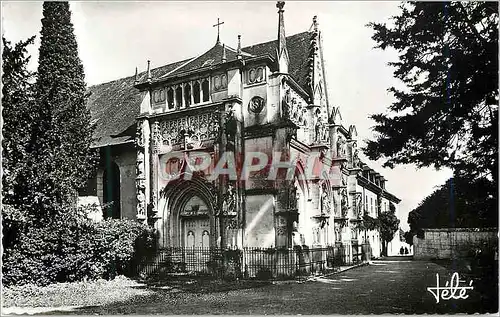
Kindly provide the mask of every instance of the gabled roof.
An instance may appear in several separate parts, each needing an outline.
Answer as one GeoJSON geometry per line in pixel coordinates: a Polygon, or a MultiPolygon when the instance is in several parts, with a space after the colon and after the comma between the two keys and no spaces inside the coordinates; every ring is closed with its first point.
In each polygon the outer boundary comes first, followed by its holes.
{"type": "MultiPolygon", "coordinates": [[[[93,146],[98,147],[122,143],[130,141],[135,137],[135,122],[140,110],[140,104],[144,96],[139,90],[134,87],[135,75],[89,87],[90,96],[87,104],[92,116],[92,120],[96,126],[94,134],[96,140],[93,146]]],[[[200,56],[165,65],[151,70],[152,79],[155,80],[185,73],[213,65],[221,62],[223,49],[221,44],[217,44],[200,56]],[[212,64],[207,65],[207,60],[213,60],[212,64]]],[[[287,36],[287,46],[290,60],[289,73],[298,84],[307,91],[306,85],[307,67],[307,59],[311,33],[307,32],[287,36]]],[[[275,40],[242,48],[243,59],[255,56],[269,55],[275,57],[278,41],[275,40]]],[[[227,62],[237,58],[236,50],[226,46],[226,52],[227,62]]],[[[138,75],[139,81],[144,81],[147,75],[145,71],[138,75]]]]}
{"type": "MultiPolygon", "coordinates": [[[[135,76],[128,77],[97,85],[89,87],[90,96],[87,102],[87,106],[91,111],[92,121],[95,125],[94,136],[96,140],[93,146],[98,147],[110,144],[117,144],[125,142],[132,139],[135,135],[135,122],[140,110],[140,104],[144,95],[137,90],[134,86],[135,76]]],[[[154,77],[160,77],[167,74],[187,61],[185,60],[153,69],[151,72],[154,77]]],[[[138,75],[145,78],[145,72],[138,75]]]]}

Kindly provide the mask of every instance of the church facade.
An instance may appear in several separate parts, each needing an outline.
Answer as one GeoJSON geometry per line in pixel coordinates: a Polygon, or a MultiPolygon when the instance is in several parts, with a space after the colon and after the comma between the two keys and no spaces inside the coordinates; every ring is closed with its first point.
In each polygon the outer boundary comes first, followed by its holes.
{"type": "Polygon", "coordinates": [[[101,149],[101,165],[94,179],[90,180],[88,190],[80,195],[81,203],[97,202],[101,209],[94,217],[130,218],[149,223],[157,229],[160,247],[184,247],[219,248],[319,246],[339,244],[346,246],[370,243],[373,256],[380,256],[381,240],[378,231],[363,229],[361,217],[365,214],[375,218],[393,204],[397,213],[400,200],[385,189],[386,179],[358,158],[358,142],[355,125],[345,126],[339,109],[330,104],[324,67],[321,34],[317,19],[313,17],[311,30],[289,36],[285,35],[284,2],[278,0],[278,36],[274,41],[243,47],[239,36],[236,49],[225,45],[218,38],[214,46],[199,56],[152,69],[149,63],[145,72],[90,88],[89,106],[96,129],[96,148],[101,149]]]}

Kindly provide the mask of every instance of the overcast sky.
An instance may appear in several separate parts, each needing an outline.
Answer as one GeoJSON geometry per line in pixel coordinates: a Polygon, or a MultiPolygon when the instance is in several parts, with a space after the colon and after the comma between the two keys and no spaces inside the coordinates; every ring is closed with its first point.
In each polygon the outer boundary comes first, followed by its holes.
{"type": "MultiPolygon", "coordinates": [[[[153,67],[196,56],[211,48],[215,44],[217,32],[213,26],[219,17],[224,23],[221,27],[221,41],[232,47],[237,47],[237,35],[241,33],[243,46],[276,39],[277,33],[277,10],[274,2],[117,2],[71,2],[72,18],[79,47],[79,53],[84,65],[87,83],[91,85],[133,75],[136,66],[143,72],[149,58],[153,67]]],[[[313,16],[317,15],[323,39],[330,105],[340,106],[344,125],[355,124],[361,141],[372,137],[370,114],[384,112],[393,99],[385,90],[392,85],[398,85],[387,62],[396,60],[397,54],[391,51],[373,50],[372,30],[366,27],[367,22],[381,22],[398,13],[397,2],[305,2],[287,1],[285,8],[285,28],[288,35],[308,30],[312,23],[313,16]]],[[[399,166],[393,169],[384,169],[379,162],[369,162],[362,156],[363,160],[387,178],[387,189],[401,199],[402,229],[407,230],[407,213],[418,205],[423,198],[433,192],[436,186],[444,183],[451,174],[449,170],[436,171],[432,168],[418,169],[411,165],[399,166]]],[[[4,36],[13,43],[39,33],[41,28],[42,2],[8,2],[2,1],[2,20],[4,36]]],[[[36,69],[39,41],[39,37],[30,51],[32,58],[31,69],[36,69]]]]}

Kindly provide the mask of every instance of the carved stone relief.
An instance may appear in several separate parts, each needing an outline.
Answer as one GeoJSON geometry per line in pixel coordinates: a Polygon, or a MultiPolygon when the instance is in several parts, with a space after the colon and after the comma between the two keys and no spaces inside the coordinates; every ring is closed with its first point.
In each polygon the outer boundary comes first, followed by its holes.
{"type": "Polygon", "coordinates": [[[218,117],[216,112],[208,112],[160,122],[159,127],[161,137],[161,141],[163,145],[171,146],[175,144],[184,144],[186,141],[186,133],[188,138],[187,143],[193,146],[200,145],[202,141],[213,139],[217,139],[218,127],[218,117]]]}
{"type": "Polygon", "coordinates": [[[143,127],[144,121],[139,121],[137,124],[137,128],[135,142],[137,151],[136,166],[136,183],[137,205],[137,213],[139,216],[146,217],[146,197],[145,192],[146,188],[145,173],[145,142],[143,127]]]}

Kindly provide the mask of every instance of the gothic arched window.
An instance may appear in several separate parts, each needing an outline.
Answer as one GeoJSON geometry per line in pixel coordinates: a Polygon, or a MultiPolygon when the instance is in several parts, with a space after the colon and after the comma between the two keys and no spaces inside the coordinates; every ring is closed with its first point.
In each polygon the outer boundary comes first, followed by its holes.
{"type": "Polygon", "coordinates": [[[177,86],[176,93],[176,108],[178,108],[182,107],[182,89],[180,85],[178,88],[177,86]]]}
{"type": "Polygon", "coordinates": [[[194,104],[196,104],[200,103],[200,85],[198,81],[196,81],[193,86],[193,94],[194,104]]]}
{"type": "Polygon", "coordinates": [[[174,109],[175,105],[174,98],[174,93],[172,88],[169,88],[167,93],[167,97],[168,109],[174,109]]]}
{"type": "Polygon", "coordinates": [[[203,101],[204,102],[208,102],[209,100],[209,83],[207,79],[205,79],[202,83],[203,101]]]}
{"type": "Polygon", "coordinates": [[[191,104],[191,86],[189,83],[184,86],[184,98],[186,107],[190,106],[191,104]]]}

